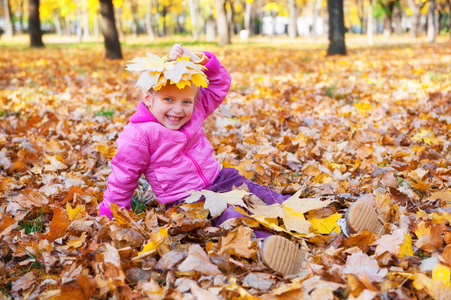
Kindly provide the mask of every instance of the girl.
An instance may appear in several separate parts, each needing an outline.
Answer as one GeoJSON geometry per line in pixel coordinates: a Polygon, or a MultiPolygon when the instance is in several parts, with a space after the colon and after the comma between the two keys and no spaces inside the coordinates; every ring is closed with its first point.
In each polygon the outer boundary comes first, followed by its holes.
{"type": "MultiPolygon", "coordinates": [[[[227,95],[231,81],[230,75],[211,52],[194,53],[177,43],[170,50],[167,61],[148,53],[148,58],[138,58],[128,65],[128,70],[143,72],[137,83],[145,92],[137,111],[130,119],[130,123],[126,126],[117,141],[118,151],[111,162],[112,172],[108,178],[108,185],[103,201],[99,207],[99,215],[105,215],[112,219],[110,204],[114,203],[129,210],[134,191],[137,187],[139,178],[143,172],[158,201],[171,205],[191,195],[185,191],[206,189],[217,192],[225,192],[246,182],[250,192],[262,199],[268,204],[280,203],[291,196],[280,195],[241,176],[235,168],[222,168],[213,155],[213,147],[206,137],[202,126],[205,119],[220,105],[227,95]]],[[[276,271],[286,274],[297,273],[305,256],[293,243],[283,237],[272,235],[266,230],[255,231],[256,237],[265,237],[262,247],[262,259],[266,265],[276,271]]],[[[244,217],[230,206],[222,215],[211,222],[216,226],[231,218],[244,217]]]]}

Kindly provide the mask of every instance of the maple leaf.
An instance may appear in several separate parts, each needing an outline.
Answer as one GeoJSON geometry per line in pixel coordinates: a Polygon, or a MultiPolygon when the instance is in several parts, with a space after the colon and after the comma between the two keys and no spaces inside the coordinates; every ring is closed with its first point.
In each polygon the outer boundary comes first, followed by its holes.
{"type": "Polygon", "coordinates": [[[192,203],[200,200],[202,196],[205,197],[204,209],[209,209],[212,219],[218,216],[227,209],[228,204],[234,205],[238,205],[243,207],[247,207],[242,198],[247,195],[251,194],[247,192],[242,190],[233,190],[229,192],[221,193],[214,192],[206,190],[195,191],[192,190],[187,192],[192,194],[183,201],[186,203],[192,203]]]}
{"type": "Polygon", "coordinates": [[[166,62],[165,64],[165,57],[160,58],[160,57],[151,53],[148,52],[146,53],[147,57],[138,57],[131,60],[129,65],[128,63],[126,66],[126,70],[131,71],[136,71],[138,72],[145,71],[162,72],[165,68],[167,63],[169,65],[173,65],[173,62],[166,62]]]}
{"type": "Polygon", "coordinates": [[[360,278],[365,275],[372,281],[381,282],[387,273],[387,269],[380,269],[377,260],[371,258],[367,255],[359,251],[352,254],[347,258],[346,265],[343,269],[343,273],[348,274],[352,274],[360,278]]]}
{"type": "Polygon", "coordinates": [[[288,231],[294,231],[303,234],[308,234],[311,223],[306,220],[303,214],[311,210],[323,208],[333,202],[333,200],[320,200],[320,198],[299,198],[302,191],[301,189],[292,196],[280,204],[278,203],[271,205],[254,205],[250,210],[255,218],[263,217],[264,218],[277,218],[279,217],[283,219],[285,227],[288,231]]]}
{"type": "Polygon", "coordinates": [[[373,243],[373,245],[377,245],[375,253],[376,256],[382,255],[383,253],[388,252],[391,254],[396,256],[399,255],[401,246],[403,244],[405,237],[403,230],[399,229],[395,229],[391,234],[387,234],[380,237],[373,243]]]}
{"type": "Polygon", "coordinates": [[[202,248],[197,244],[192,244],[189,248],[187,258],[177,267],[178,271],[183,272],[195,271],[200,273],[204,275],[218,275],[222,274],[216,265],[213,264],[208,256],[202,248]]]}
{"type": "Polygon", "coordinates": [[[341,233],[341,228],[338,224],[337,221],[342,218],[342,214],[340,214],[336,213],[328,217],[320,219],[314,218],[308,219],[308,221],[312,224],[309,231],[321,234],[329,234],[333,232],[338,234],[341,233]]]}
{"type": "Polygon", "coordinates": [[[53,216],[52,220],[50,224],[50,228],[49,232],[43,235],[42,234],[42,238],[45,238],[52,242],[56,239],[62,236],[66,233],[66,231],[70,224],[70,221],[65,211],[57,206],[55,206],[53,210],[53,216]]]}
{"type": "Polygon", "coordinates": [[[221,249],[219,253],[222,254],[228,253],[232,255],[249,259],[255,256],[257,252],[253,248],[251,237],[253,230],[243,226],[239,226],[238,228],[228,233],[226,237],[221,237],[221,249]]]}
{"type": "Polygon", "coordinates": [[[156,232],[152,232],[150,235],[150,241],[146,244],[144,246],[141,252],[138,253],[138,258],[142,258],[143,257],[151,254],[155,252],[158,247],[159,246],[165,242],[168,236],[168,230],[165,228],[161,228],[156,232]]]}
{"type": "Polygon", "coordinates": [[[428,227],[427,227],[426,223],[422,221],[418,226],[418,228],[415,232],[418,238],[415,244],[417,247],[429,252],[433,252],[442,247],[443,243],[443,239],[437,227],[433,225],[428,227]]]}

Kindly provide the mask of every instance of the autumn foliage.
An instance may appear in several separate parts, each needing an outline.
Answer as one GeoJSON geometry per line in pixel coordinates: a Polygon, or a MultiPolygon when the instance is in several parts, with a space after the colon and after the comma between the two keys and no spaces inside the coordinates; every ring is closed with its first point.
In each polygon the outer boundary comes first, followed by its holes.
{"type": "Polygon", "coordinates": [[[247,195],[243,199],[251,218],[235,220],[220,228],[212,227],[209,218],[210,211],[202,202],[180,205],[167,210],[156,202],[143,178],[134,197],[134,211],[124,211],[113,205],[114,219],[98,218],[96,210],[106,186],[106,179],[110,171],[109,162],[116,152],[115,141],[136,107],[141,92],[134,88],[137,77],[124,70],[126,61],[149,52],[165,55],[170,48],[124,48],[125,61],[103,60],[103,47],[54,48],[26,50],[10,47],[0,48],[0,231],[0,295],[17,299],[127,299],[395,299],[451,299],[451,230],[451,44],[393,46],[367,49],[350,47],[347,57],[325,57],[324,50],[308,50],[295,48],[234,46],[230,48],[198,47],[214,52],[232,75],[232,88],[224,104],[206,121],[205,130],[214,147],[217,159],[226,167],[235,167],[247,178],[285,194],[296,194],[297,199],[288,207],[273,207],[264,213],[258,198],[247,195]],[[270,271],[261,262],[256,241],[251,230],[260,226],[269,227],[309,251],[310,257],[299,274],[285,277],[270,271]],[[365,231],[345,238],[337,222],[356,199],[373,203],[387,232],[382,237],[365,231]]]}

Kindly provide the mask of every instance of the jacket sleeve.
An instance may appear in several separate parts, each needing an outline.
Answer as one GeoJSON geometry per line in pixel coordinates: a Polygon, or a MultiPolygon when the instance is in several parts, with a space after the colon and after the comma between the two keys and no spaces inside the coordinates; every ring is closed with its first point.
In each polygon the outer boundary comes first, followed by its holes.
{"type": "Polygon", "coordinates": [[[218,108],[225,98],[229,90],[231,82],[231,76],[227,71],[224,66],[221,65],[219,61],[213,53],[204,51],[202,52],[210,59],[204,66],[208,69],[204,71],[207,76],[209,80],[208,88],[201,88],[196,102],[198,106],[204,111],[206,117],[208,117],[212,112],[218,108]]]}
{"type": "Polygon", "coordinates": [[[99,215],[105,215],[112,217],[109,204],[114,203],[129,210],[134,191],[138,185],[138,180],[145,171],[149,162],[149,144],[139,127],[134,124],[130,123],[124,129],[117,141],[118,151],[111,161],[112,173],[109,175],[107,189],[104,194],[103,201],[99,207],[99,215]]]}

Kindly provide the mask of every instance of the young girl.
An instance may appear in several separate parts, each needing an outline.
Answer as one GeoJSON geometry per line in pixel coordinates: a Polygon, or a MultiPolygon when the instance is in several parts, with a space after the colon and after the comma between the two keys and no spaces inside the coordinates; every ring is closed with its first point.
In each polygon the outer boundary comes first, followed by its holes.
{"type": "MultiPolygon", "coordinates": [[[[233,168],[225,168],[221,170],[221,166],[213,155],[213,147],[207,139],[203,130],[203,122],[224,100],[230,87],[231,77],[212,52],[193,53],[177,43],[170,49],[167,62],[148,53],[149,58],[136,58],[127,70],[142,71],[137,85],[144,89],[145,93],[136,113],[130,117],[130,122],[124,129],[117,141],[118,151],[111,162],[112,172],[108,178],[108,185],[103,201],[99,207],[99,215],[105,215],[112,219],[110,204],[114,203],[129,210],[134,191],[137,187],[139,178],[143,172],[158,201],[170,205],[181,201],[189,195],[186,191],[207,189],[216,192],[225,192],[246,183],[250,191],[268,204],[280,203],[291,196],[278,194],[243,177],[233,168]]],[[[263,230],[254,232],[259,237],[265,237],[262,247],[262,259],[267,266],[284,274],[290,274],[298,272],[305,255],[289,240],[279,236],[271,235],[268,231],[263,230]]],[[[215,227],[231,218],[244,217],[230,206],[223,214],[212,222],[215,227]]]]}

